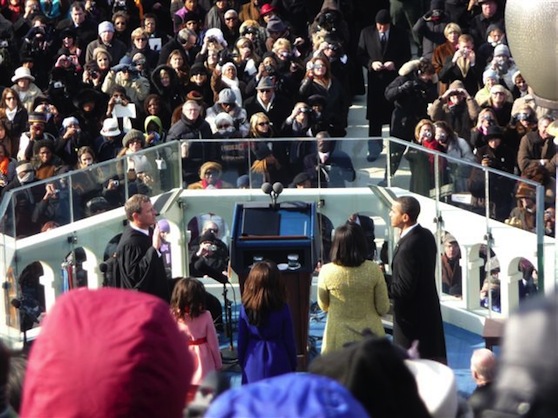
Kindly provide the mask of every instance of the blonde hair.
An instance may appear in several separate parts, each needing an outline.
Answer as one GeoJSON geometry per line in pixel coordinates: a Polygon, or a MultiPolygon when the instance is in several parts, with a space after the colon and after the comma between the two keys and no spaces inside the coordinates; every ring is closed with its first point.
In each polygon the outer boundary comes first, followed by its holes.
{"type": "Polygon", "coordinates": [[[278,38],[274,43],[272,49],[273,53],[277,53],[278,50],[283,49],[288,49],[289,53],[292,49],[291,43],[288,39],[282,38],[278,38]]]}
{"type": "Polygon", "coordinates": [[[461,36],[462,32],[461,28],[458,24],[451,22],[449,23],[448,23],[444,29],[444,36],[447,38],[451,32],[457,32],[459,36],[460,34],[461,36]]]}
{"type": "Polygon", "coordinates": [[[140,27],[138,27],[131,32],[131,39],[132,41],[140,37],[148,37],[144,29],[140,27]]]}

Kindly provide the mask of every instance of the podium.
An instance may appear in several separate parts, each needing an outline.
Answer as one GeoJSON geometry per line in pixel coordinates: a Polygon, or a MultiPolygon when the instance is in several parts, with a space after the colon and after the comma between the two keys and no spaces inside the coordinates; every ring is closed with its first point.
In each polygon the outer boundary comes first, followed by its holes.
{"type": "Polygon", "coordinates": [[[274,261],[280,267],[281,277],[286,286],[287,300],[293,321],[299,370],[305,370],[307,365],[307,348],[308,336],[310,291],[313,272],[317,261],[319,248],[315,203],[295,202],[285,202],[275,205],[258,202],[236,203],[233,218],[231,256],[231,266],[238,276],[242,295],[244,283],[254,262],[259,259],[274,261]],[[288,267],[287,255],[298,255],[298,266],[288,267]]]}

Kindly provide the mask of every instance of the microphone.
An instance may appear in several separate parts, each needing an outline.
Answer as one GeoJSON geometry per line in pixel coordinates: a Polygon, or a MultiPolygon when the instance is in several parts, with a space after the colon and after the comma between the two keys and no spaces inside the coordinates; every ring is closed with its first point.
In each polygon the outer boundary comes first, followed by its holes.
{"type": "Polygon", "coordinates": [[[277,196],[281,194],[283,190],[283,186],[282,183],[278,182],[277,182],[272,185],[273,191],[277,196]]]}
{"type": "Polygon", "coordinates": [[[272,193],[273,189],[272,185],[268,182],[266,182],[262,184],[261,189],[265,194],[269,194],[270,195],[272,193]]]}

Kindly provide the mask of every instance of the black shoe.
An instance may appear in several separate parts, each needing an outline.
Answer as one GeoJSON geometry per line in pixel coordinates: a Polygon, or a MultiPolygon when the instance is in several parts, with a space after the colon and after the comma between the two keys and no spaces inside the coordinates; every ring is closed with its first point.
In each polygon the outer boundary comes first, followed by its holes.
{"type": "Polygon", "coordinates": [[[387,181],[388,180],[384,179],[380,181],[377,185],[380,187],[387,187],[387,181]]]}
{"type": "Polygon", "coordinates": [[[368,154],[366,158],[366,159],[368,162],[372,162],[376,161],[379,157],[379,155],[374,155],[368,154]]]}

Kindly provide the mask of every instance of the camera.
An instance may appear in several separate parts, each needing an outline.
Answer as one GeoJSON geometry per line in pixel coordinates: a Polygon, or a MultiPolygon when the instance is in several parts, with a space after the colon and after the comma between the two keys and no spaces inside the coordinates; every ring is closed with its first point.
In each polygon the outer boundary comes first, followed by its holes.
{"type": "Polygon", "coordinates": [[[275,74],[275,70],[273,66],[269,65],[265,65],[264,68],[264,69],[269,76],[270,74],[270,76],[275,74]]]}
{"type": "Polygon", "coordinates": [[[88,74],[90,78],[95,79],[99,77],[99,73],[98,72],[93,70],[94,71],[89,71],[88,74]]]}
{"type": "Polygon", "coordinates": [[[120,185],[120,184],[119,180],[113,180],[112,183],[115,187],[119,187],[120,185]]]}
{"type": "Polygon", "coordinates": [[[60,189],[54,189],[53,192],[56,197],[59,197],[60,193],[60,189]]]}
{"type": "Polygon", "coordinates": [[[122,100],[119,96],[118,98],[115,98],[114,101],[115,104],[122,104],[122,100]]]}
{"type": "Polygon", "coordinates": [[[7,48],[9,45],[8,41],[6,40],[1,40],[0,43],[0,48],[7,48]]]}
{"type": "Polygon", "coordinates": [[[431,131],[427,131],[424,133],[424,137],[429,138],[429,139],[432,138],[432,133],[431,131]]]}
{"type": "Polygon", "coordinates": [[[299,113],[308,114],[312,113],[312,110],[309,108],[301,108],[300,110],[299,108],[299,113]]]}
{"type": "Polygon", "coordinates": [[[210,245],[209,249],[214,252],[217,250],[217,246],[215,244],[211,244],[213,245],[210,245]]]}
{"type": "Polygon", "coordinates": [[[207,42],[213,42],[218,43],[217,38],[214,36],[210,36],[208,37],[207,38],[207,42]]]}

